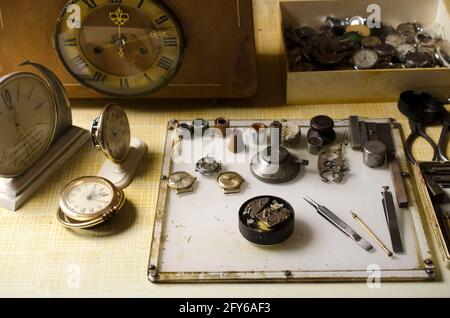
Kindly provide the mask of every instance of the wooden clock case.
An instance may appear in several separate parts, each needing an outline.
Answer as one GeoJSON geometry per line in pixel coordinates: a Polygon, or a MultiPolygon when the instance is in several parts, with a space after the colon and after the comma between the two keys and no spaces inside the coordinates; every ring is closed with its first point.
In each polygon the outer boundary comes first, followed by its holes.
{"type": "MultiPolygon", "coordinates": [[[[168,86],[157,92],[148,96],[148,98],[242,98],[254,95],[257,89],[256,56],[252,4],[252,0],[165,0],[178,18],[182,26],[187,44],[184,61],[179,73],[168,86]]],[[[49,0],[45,1],[27,0],[0,0],[0,76],[23,69],[17,65],[26,60],[30,60],[46,65],[60,78],[71,98],[102,98],[107,97],[84,87],[69,75],[58,58],[53,43],[53,35],[58,14],[67,0],[49,0]]]]}

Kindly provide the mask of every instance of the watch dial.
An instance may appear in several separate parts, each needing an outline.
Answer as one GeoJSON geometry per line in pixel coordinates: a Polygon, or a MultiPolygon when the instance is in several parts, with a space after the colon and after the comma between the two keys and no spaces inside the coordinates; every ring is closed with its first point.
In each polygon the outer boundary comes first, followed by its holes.
{"type": "Polygon", "coordinates": [[[369,69],[374,67],[378,61],[378,55],[374,50],[370,49],[362,49],[355,53],[354,57],[353,58],[355,67],[358,69],[369,69]]]}
{"type": "Polygon", "coordinates": [[[113,194],[110,188],[103,184],[94,182],[83,182],[77,184],[71,189],[67,193],[66,201],[71,210],[75,213],[81,215],[89,216],[97,213],[103,210],[108,207],[111,203],[113,198],[113,194]]]}
{"type": "Polygon", "coordinates": [[[54,133],[56,121],[56,113],[53,96],[47,84],[37,76],[27,73],[16,73],[11,76],[0,79],[0,125],[1,129],[0,138],[0,175],[7,177],[19,175],[27,171],[47,150],[51,144],[54,133]]]}
{"type": "Polygon", "coordinates": [[[167,6],[157,0],[124,0],[120,1],[100,0],[91,0],[87,1],[75,0],[69,2],[62,12],[59,18],[55,35],[55,43],[59,56],[68,71],[81,83],[102,93],[117,96],[126,96],[147,95],[158,90],[168,84],[171,79],[175,76],[182,62],[184,41],[181,29],[175,17],[167,6]],[[73,5],[79,6],[79,21],[75,20],[76,12],[71,9],[73,5]]]}
{"type": "Polygon", "coordinates": [[[194,181],[194,178],[190,175],[186,173],[180,172],[182,173],[175,173],[170,177],[169,184],[175,189],[181,189],[186,188],[192,185],[194,181]]]}
{"type": "Polygon", "coordinates": [[[128,119],[124,111],[119,105],[111,105],[107,106],[102,115],[101,122],[101,138],[103,143],[103,147],[108,153],[112,160],[118,162],[122,162],[126,159],[129,152],[131,139],[130,134],[130,127],[128,119]]]}

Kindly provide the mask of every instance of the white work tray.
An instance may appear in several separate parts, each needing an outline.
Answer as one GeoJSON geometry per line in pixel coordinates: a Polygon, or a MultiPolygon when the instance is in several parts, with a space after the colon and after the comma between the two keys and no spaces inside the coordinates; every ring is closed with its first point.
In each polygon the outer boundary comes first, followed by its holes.
{"type": "MultiPolygon", "coordinates": [[[[297,147],[287,149],[302,159],[309,159],[309,166],[302,168],[297,178],[285,184],[267,184],[255,179],[250,170],[250,160],[255,150],[248,138],[246,144],[250,146],[245,153],[233,154],[227,150],[228,141],[221,138],[184,140],[182,144],[181,158],[189,158],[186,163],[171,159],[175,130],[170,122],[168,126],[157,206],[156,210],[148,271],[149,280],[155,283],[172,282],[244,282],[363,281],[375,279],[400,281],[427,280],[434,278],[434,267],[414,195],[409,186],[409,208],[403,209],[396,207],[405,253],[389,258],[383,251],[352,217],[350,211],[356,212],[391,250],[391,242],[382,204],[382,186],[389,186],[395,197],[395,192],[387,165],[376,169],[367,168],[362,161],[362,152],[353,150],[349,145],[344,145],[344,157],[350,169],[341,184],[325,183],[320,180],[317,167],[318,156],[307,154],[305,136],[309,126],[309,120],[294,120],[302,129],[302,141],[297,147]],[[238,226],[238,210],[248,199],[262,195],[274,195],[286,200],[294,207],[296,220],[294,234],[285,242],[276,246],[265,247],[252,244],[241,235],[238,226]],[[225,195],[216,182],[217,176],[206,177],[195,172],[195,163],[207,154],[223,161],[223,171],[236,171],[246,180],[239,194],[225,195]],[[367,252],[318,214],[313,207],[303,200],[303,196],[308,196],[327,207],[347,223],[374,246],[375,251],[367,252]],[[192,193],[177,195],[167,187],[167,176],[176,171],[185,171],[196,176],[197,180],[192,193]],[[204,146],[190,156],[193,143],[204,146]]],[[[368,122],[391,122],[398,158],[403,169],[408,171],[399,125],[387,119],[374,120],[362,119],[368,122]]],[[[252,123],[262,122],[269,126],[272,120],[238,120],[231,123],[233,127],[242,128],[246,137],[250,137],[248,128],[252,123]]],[[[348,120],[336,121],[337,143],[341,142],[348,128],[348,120]]]]}

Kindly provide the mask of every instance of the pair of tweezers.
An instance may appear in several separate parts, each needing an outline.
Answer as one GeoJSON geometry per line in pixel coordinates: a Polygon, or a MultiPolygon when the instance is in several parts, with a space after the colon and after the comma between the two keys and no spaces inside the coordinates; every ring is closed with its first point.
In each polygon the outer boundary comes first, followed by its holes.
{"type": "Polygon", "coordinates": [[[324,206],[320,205],[307,196],[303,199],[317,209],[317,212],[341,231],[352,239],[361,247],[365,250],[369,251],[373,249],[373,246],[365,240],[348,225],[342,220],[328,209],[324,206]]]}

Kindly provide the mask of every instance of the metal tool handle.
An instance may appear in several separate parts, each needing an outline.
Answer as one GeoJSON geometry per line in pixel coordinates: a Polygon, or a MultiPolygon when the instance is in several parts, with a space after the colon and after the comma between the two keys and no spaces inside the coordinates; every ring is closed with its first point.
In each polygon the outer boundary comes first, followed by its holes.
{"type": "Polygon", "coordinates": [[[449,161],[449,160],[446,154],[447,136],[449,128],[448,124],[446,123],[444,123],[439,140],[438,145],[438,156],[440,160],[445,162],[449,161]]]}
{"type": "Polygon", "coordinates": [[[324,206],[319,205],[317,209],[318,212],[326,219],[338,228],[345,234],[355,240],[360,236],[350,227],[342,220],[332,212],[324,206]]]}
{"type": "Polygon", "coordinates": [[[419,136],[425,139],[429,143],[433,150],[433,156],[432,161],[436,160],[438,156],[438,148],[434,141],[424,131],[422,123],[416,122],[410,119],[409,124],[410,122],[411,133],[408,137],[405,142],[405,151],[408,159],[411,163],[415,165],[416,161],[412,153],[412,147],[414,142],[419,136]]]}
{"type": "Polygon", "coordinates": [[[400,208],[404,208],[408,207],[409,203],[407,194],[402,174],[402,170],[400,166],[400,164],[396,157],[391,160],[389,160],[389,168],[394,187],[395,192],[398,205],[400,208]]]}

